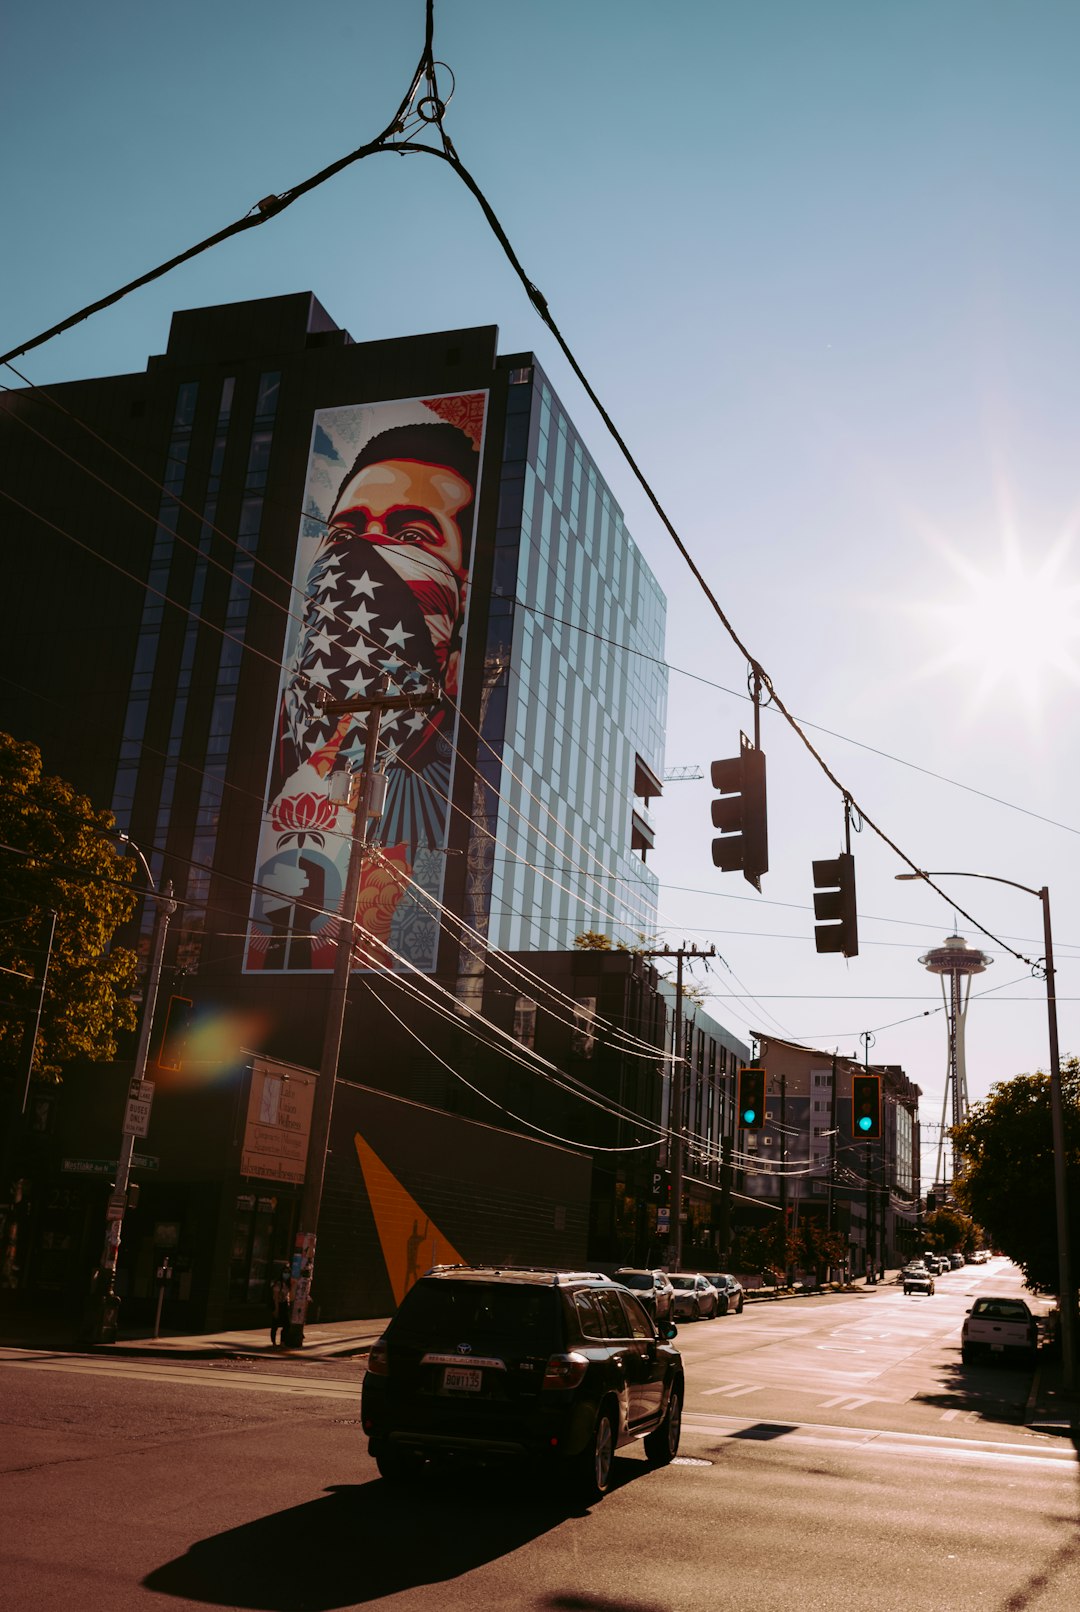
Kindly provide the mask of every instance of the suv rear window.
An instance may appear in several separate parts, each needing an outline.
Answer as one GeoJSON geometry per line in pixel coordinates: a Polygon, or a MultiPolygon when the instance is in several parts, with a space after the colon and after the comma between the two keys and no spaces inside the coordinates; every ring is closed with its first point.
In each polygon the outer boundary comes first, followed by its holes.
{"type": "Polygon", "coordinates": [[[499,1340],[511,1336],[518,1345],[541,1352],[560,1348],[560,1293],[553,1287],[451,1281],[439,1279],[420,1282],[408,1292],[388,1331],[400,1338],[414,1337],[426,1343],[441,1335],[476,1343],[483,1339],[499,1340]]]}

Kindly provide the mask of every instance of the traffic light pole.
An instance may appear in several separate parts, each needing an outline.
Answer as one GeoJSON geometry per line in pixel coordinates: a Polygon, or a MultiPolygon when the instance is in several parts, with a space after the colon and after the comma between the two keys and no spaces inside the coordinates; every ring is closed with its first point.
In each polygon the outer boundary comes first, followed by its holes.
{"type": "Polygon", "coordinates": [[[367,712],[364,758],[350,839],[348,868],[341,903],[334,964],[328,996],[323,1045],[312,1111],[310,1136],[295,1246],[290,1321],[283,1331],[285,1347],[302,1348],[314,1273],[316,1238],[321,1206],[356,927],[356,914],[364,856],[368,848],[367,834],[381,720],[384,712],[428,707],[438,702],[437,697],[387,693],[390,679],[382,673],[371,696],[345,701],[323,701],[323,709],[329,716],[367,712]]]}
{"type": "Polygon", "coordinates": [[[1010,886],[1033,896],[1040,901],[1043,913],[1044,949],[1050,1065],[1051,1118],[1055,1184],[1055,1219],[1058,1259],[1058,1278],[1063,1374],[1063,1385],[1068,1393],[1076,1392],[1075,1323],[1076,1315],[1076,1294],[1072,1277],[1069,1225],[1067,1165],[1066,1157],[1053,946],[1048,886],[1037,890],[999,876],[953,870],[945,871],[922,870],[893,876],[899,881],[928,880],[932,878],[971,877],[1010,886]]]}

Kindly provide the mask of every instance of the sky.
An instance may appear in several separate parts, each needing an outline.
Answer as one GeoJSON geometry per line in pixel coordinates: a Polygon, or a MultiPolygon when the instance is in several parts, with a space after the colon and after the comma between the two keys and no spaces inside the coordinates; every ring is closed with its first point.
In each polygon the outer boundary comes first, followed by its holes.
{"type": "MultiPolygon", "coordinates": [[[[1062,1052],[1080,1052],[1080,539],[1080,216],[1075,195],[1080,8],[1062,3],[687,0],[671,9],[646,0],[438,0],[435,53],[455,75],[446,128],[729,618],[844,788],[917,868],[987,874],[1051,893],[1062,1052]]],[[[900,1065],[923,1090],[922,1120],[940,1122],[947,1058],[940,986],[918,958],[954,930],[954,907],[917,883],[893,882],[906,865],[866,824],[855,838],[861,953],[850,961],[814,952],[811,862],[843,850],[842,798],[788,726],[766,711],[770,864],[761,892],[712,866],[709,761],[737,754],[740,728],[752,733],[745,666],[508,266],[473,197],[441,161],[383,153],[355,165],[269,223],[217,248],[29,355],[19,366],[35,384],[140,370],[166,343],[172,310],[311,289],[356,340],[497,323],[502,351],[533,349],[580,430],[669,601],[668,767],[700,767],[703,779],[673,783],[653,807],[663,940],[716,947],[721,958],[694,970],[715,1016],[737,1034],[771,1033],[843,1053],[900,1065]]],[[[312,9],[277,0],[190,1],[181,9],[112,0],[93,8],[48,0],[6,18],[5,127],[0,179],[7,247],[0,262],[0,351],[17,345],[374,137],[407,89],[423,43],[424,0],[327,0],[312,9]]],[[[975,984],[966,1028],[969,1094],[1047,1062],[1046,988],[1023,961],[1043,955],[1041,905],[1030,893],[957,877],[940,883],[995,939],[958,917],[959,932],[995,959],[975,984]]]]}

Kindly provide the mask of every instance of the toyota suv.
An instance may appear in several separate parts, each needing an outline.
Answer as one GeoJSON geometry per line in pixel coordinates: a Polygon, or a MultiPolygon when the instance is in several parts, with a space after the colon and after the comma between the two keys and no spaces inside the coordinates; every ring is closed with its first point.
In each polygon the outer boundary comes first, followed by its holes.
{"type": "Polygon", "coordinates": [[[416,1477],[428,1462],[442,1458],[525,1459],[561,1474],[583,1500],[598,1500],[611,1485],[615,1449],[641,1437],[650,1463],[666,1466],[678,1451],[684,1389],[682,1358],[673,1344],[674,1325],[657,1326],[633,1294],[602,1275],[527,1268],[451,1266],[434,1268],[416,1282],[369,1355],[362,1388],[361,1423],[382,1477],[393,1482],[416,1477]]]}

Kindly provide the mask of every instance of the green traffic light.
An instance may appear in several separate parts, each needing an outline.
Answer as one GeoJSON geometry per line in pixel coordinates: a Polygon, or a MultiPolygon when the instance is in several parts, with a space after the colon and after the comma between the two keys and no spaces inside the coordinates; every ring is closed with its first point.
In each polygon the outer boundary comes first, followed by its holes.
{"type": "Polygon", "coordinates": [[[872,1127],[873,1123],[872,1116],[865,1115],[859,1118],[858,1125],[860,1130],[867,1133],[872,1127]]]}
{"type": "Polygon", "coordinates": [[[752,1108],[746,1108],[743,1113],[743,1119],[746,1124],[753,1124],[756,1118],[756,1111],[752,1108]]]}

